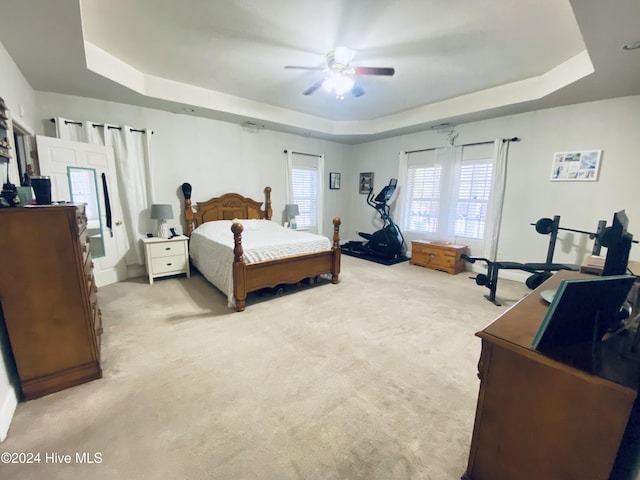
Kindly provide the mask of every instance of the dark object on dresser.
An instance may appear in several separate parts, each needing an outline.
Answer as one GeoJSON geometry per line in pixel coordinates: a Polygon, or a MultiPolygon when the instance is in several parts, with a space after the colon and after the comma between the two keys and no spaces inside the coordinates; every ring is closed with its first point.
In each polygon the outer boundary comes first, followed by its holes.
{"type": "Polygon", "coordinates": [[[101,377],[100,355],[101,315],[97,302],[97,294],[89,248],[84,207],[68,206],[42,206],[4,209],[0,210],[0,249],[3,253],[3,273],[0,277],[0,300],[21,389],[22,399],[27,400],[39,397],[101,377]]]}

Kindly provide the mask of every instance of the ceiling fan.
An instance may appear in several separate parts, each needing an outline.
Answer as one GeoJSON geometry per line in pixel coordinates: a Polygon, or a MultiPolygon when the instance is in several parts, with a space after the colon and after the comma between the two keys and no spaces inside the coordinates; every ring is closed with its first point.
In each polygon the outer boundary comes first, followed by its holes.
{"type": "Polygon", "coordinates": [[[323,66],[294,66],[288,65],[283,68],[288,69],[316,70],[324,72],[323,78],[319,80],[302,93],[305,95],[311,95],[322,86],[328,91],[335,93],[338,98],[343,98],[345,93],[349,92],[356,97],[360,97],[365,93],[364,89],[356,83],[354,77],[360,75],[372,75],[393,76],[395,73],[395,69],[391,67],[381,67],[351,66],[350,63],[356,53],[356,51],[347,47],[336,47],[335,50],[329,52],[326,56],[326,64],[323,66]]]}

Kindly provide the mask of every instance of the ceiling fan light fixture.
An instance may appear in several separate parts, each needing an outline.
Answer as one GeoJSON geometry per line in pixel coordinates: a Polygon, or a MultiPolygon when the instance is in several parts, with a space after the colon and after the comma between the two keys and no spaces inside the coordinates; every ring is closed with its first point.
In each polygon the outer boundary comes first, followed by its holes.
{"type": "Polygon", "coordinates": [[[351,66],[350,63],[356,53],[356,51],[347,47],[336,47],[335,49],[327,53],[325,66],[311,66],[285,65],[284,69],[296,69],[314,71],[322,71],[324,76],[319,78],[310,87],[303,91],[303,95],[307,96],[311,95],[321,87],[326,91],[334,94],[338,99],[342,99],[349,91],[355,98],[364,95],[365,91],[360,85],[356,84],[355,77],[361,75],[393,76],[396,73],[394,67],[351,66]]]}
{"type": "Polygon", "coordinates": [[[338,72],[333,72],[323,83],[323,88],[328,92],[334,93],[338,97],[342,97],[349,91],[353,88],[354,84],[353,78],[344,75],[338,72]]]}
{"type": "Polygon", "coordinates": [[[354,57],[356,53],[356,51],[347,47],[341,46],[337,46],[334,51],[328,54],[334,58],[329,58],[329,64],[334,62],[339,65],[345,66],[349,64],[354,57]]]}

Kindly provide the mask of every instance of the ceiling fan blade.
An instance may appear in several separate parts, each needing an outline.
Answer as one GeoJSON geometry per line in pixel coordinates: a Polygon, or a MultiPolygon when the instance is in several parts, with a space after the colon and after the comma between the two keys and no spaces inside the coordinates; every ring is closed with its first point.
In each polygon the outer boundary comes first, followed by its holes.
{"type": "Polygon", "coordinates": [[[395,73],[395,69],[391,67],[369,67],[357,66],[353,67],[356,75],[376,75],[393,76],[395,73]]]}
{"type": "Polygon", "coordinates": [[[352,95],[355,97],[360,97],[365,94],[365,93],[364,89],[360,86],[356,84],[355,84],[353,88],[351,90],[352,95]]]}
{"type": "Polygon", "coordinates": [[[286,69],[293,69],[312,70],[317,70],[321,71],[325,69],[327,67],[321,66],[315,66],[317,67],[309,66],[293,66],[287,65],[283,67],[286,69]]]}
{"type": "Polygon", "coordinates": [[[321,87],[324,82],[324,79],[322,79],[313,84],[313,85],[303,92],[303,95],[310,95],[314,93],[317,89],[321,87]]]}

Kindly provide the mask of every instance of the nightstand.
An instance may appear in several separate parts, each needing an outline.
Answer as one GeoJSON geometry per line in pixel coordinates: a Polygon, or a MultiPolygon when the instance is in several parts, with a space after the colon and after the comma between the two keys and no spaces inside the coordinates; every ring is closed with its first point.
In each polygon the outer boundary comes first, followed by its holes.
{"type": "Polygon", "coordinates": [[[180,235],[169,239],[156,237],[146,238],[142,239],[145,248],[146,266],[150,284],[153,284],[154,278],[185,273],[190,278],[190,271],[188,249],[188,236],[180,235]]]}

